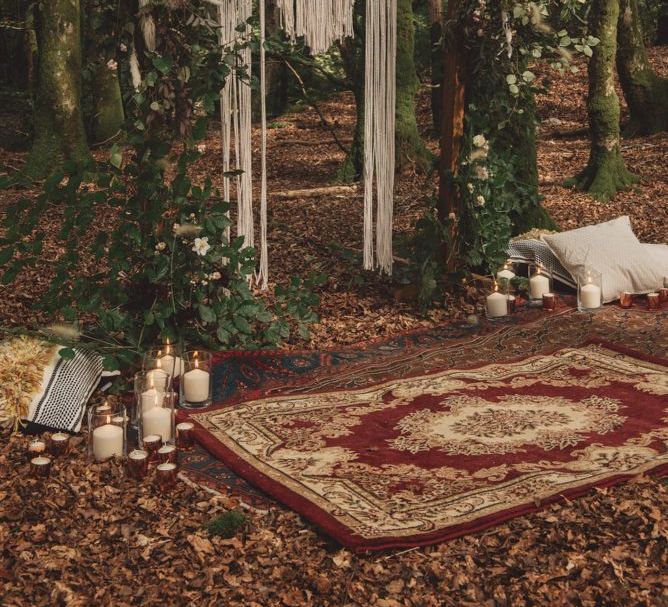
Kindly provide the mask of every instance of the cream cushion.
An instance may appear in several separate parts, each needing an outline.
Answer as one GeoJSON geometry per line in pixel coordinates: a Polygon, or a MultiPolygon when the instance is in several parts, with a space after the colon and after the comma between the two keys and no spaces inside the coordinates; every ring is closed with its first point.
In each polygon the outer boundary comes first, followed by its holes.
{"type": "Polygon", "coordinates": [[[607,303],[618,299],[620,292],[625,291],[641,294],[655,291],[663,285],[663,277],[668,275],[668,245],[649,245],[640,243],[634,233],[628,216],[623,216],[611,221],[556,234],[544,235],[543,239],[564,267],[575,278],[584,278],[586,269],[592,269],[602,273],[603,302],[607,303]]]}

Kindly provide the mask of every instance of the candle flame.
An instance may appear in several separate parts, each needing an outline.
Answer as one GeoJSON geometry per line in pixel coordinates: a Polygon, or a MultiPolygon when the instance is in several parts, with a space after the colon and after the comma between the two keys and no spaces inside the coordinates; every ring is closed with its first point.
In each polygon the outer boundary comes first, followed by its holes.
{"type": "Polygon", "coordinates": [[[199,361],[196,357],[194,361],[195,367],[195,368],[199,368],[199,361]]]}

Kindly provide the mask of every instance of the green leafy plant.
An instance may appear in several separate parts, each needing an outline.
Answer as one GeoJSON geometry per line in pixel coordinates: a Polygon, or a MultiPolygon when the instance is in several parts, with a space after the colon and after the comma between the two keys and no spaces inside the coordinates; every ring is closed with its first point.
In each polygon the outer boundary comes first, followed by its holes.
{"type": "Polygon", "coordinates": [[[205,530],[212,536],[219,536],[228,539],[233,537],[242,529],[246,522],[246,515],[242,512],[238,510],[229,510],[220,516],[208,522],[204,525],[205,530]]]}

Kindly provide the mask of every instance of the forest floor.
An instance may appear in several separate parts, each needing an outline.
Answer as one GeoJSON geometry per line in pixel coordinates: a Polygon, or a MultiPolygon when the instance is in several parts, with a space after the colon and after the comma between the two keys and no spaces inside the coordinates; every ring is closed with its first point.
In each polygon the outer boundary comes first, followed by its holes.
{"type": "MultiPolygon", "coordinates": [[[[15,471],[27,439],[0,434],[0,583],[0,605],[124,605],[140,598],[144,604],[223,604],[250,607],[317,605],[399,607],[433,607],[439,605],[668,605],[668,583],[666,578],[668,486],[644,478],[615,488],[597,490],[580,499],[551,506],[542,512],[518,518],[483,533],[416,550],[356,556],[329,543],[296,515],[279,507],[252,513],[244,534],[232,539],[209,538],[199,530],[210,514],[238,505],[233,498],[212,495],[182,482],[168,500],[156,495],[153,488],[128,482],[118,470],[87,465],[82,445],[63,463],[45,499],[34,499],[35,481],[19,478],[15,471]]],[[[310,343],[293,345],[320,347],[350,343],[436,323],[474,311],[477,302],[464,293],[449,296],[440,307],[425,313],[404,299],[400,284],[359,270],[362,238],[362,192],[355,196],[308,198],[270,201],[269,244],[273,284],[317,269],[329,275],[321,291],[320,322],[313,328],[310,343]]],[[[665,242],[668,223],[668,134],[625,140],[623,150],[628,167],[641,178],[635,187],[605,204],[560,185],[585,165],[588,152],[585,103],[586,70],[577,75],[552,76],[552,90],[540,98],[539,167],[544,205],[563,228],[571,228],[628,214],[641,241],[665,242]]],[[[343,156],[312,109],[276,118],[269,133],[269,192],[329,186],[343,156]]],[[[43,270],[25,277],[17,287],[0,289],[0,324],[23,324],[42,321],[31,307],[48,278],[48,263],[59,250],[54,238],[45,246],[43,270]]],[[[434,179],[411,173],[398,177],[395,238],[406,241],[435,190],[434,179]]],[[[354,113],[350,97],[342,95],[319,104],[343,141],[350,141],[354,113]]],[[[220,182],[220,142],[213,132],[196,172],[220,182]]],[[[438,142],[430,134],[428,96],[420,97],[420,120],[429,146],[435,150],[438,142]]],[[[650,50],[656,70],[668,77],[668,48],[650,50]]],[[[20,166],[24,153],[0,149],[0,165],[20,166]]],[[[0,208],[25,191],[2,192],[0,208]]]]}

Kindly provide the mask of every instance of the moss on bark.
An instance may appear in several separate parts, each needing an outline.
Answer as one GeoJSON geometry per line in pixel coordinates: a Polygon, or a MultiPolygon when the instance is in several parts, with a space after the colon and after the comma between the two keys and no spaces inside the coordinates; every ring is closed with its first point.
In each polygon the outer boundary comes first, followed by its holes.
{"type": "Polygon", "coordinates": [[[589,160],[585,169],[565,184],[574,185],[605,201],[615,195],[618,190],[628,187],[635,179],[626,168],[621,154],[620,145],[621,136],[619,123],[620,115],[619,101],[614,88],[614,72],[617,44],[617,23],[619,15],[619,0],[593,0],[590,17],[591,34],[601,41],[594,48],[592,57],[589,64],[589,91],[587,104],[591,138],[591,147],[589,160]]]}
{"type": "Polygon", "coordinates": [[[119,81],[117,71],[109,68],[106,63],[102,61],[96,67],[94,79],[94,102],[93,139],[95,143],[107,142],[119,134],[124,118],[124,112],[119,81]]]}
{"type": "Polygon", "coordinates": [[[81,109],[81,48],[79,0],[50,0],[37,4],[36,31],[39,51],[34,126],[34,137],[31,151],[22,173],[26,177],[33,179],[45,177],[68,160],[82,166],[89,165],[92,161],[88,148],[81,109]]]}
{"type": "Polygon", "coordinates": [[[630,123],[624,131],[630,135],[646,135],[668,130],[668,79],[659,77],[652,69],[647,56],[639,15],[638,0],[620,0],[620,13],[618,23],[618,45],[616,62],[619,78],[630,112],[630,123]]]}

